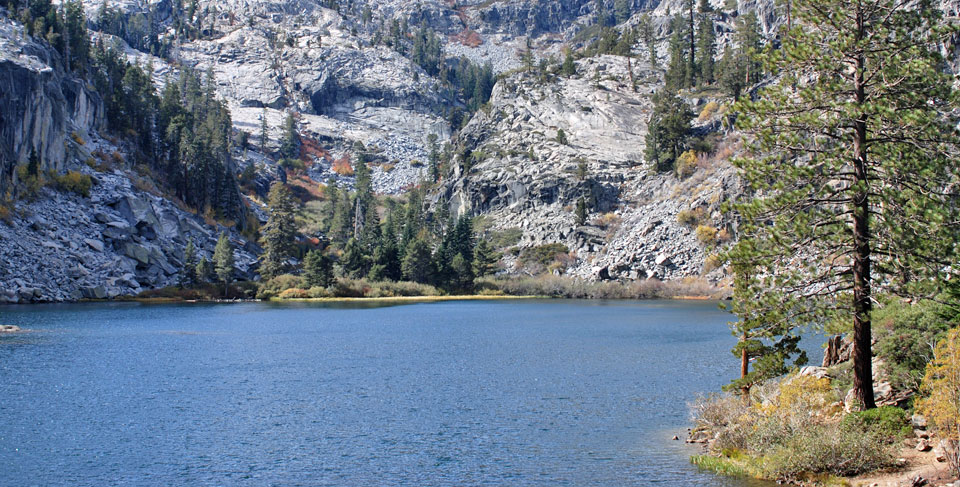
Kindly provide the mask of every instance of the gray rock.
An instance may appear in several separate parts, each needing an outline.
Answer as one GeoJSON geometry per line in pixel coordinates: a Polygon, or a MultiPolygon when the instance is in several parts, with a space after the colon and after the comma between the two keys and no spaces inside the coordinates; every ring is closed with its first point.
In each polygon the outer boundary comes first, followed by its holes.
{"type": "Polygon", "coordinates": [[[84,239],[84,242],[91,248],[98,252],[102,252],[104,248],[104,245],[102,241],[90,239],[84,239]]]}
{"type": "Polygon", "coordinates": [[[128,243],[123,246],[124,255],[136,260],[139,264],[146,265],[150,263],[150,252],[145,248],[143,246],[132,243],[128,243]]]}
{"type": "Polygon", "coordinates": [[[90,287],[85,287],[81,288],[81,292],[83,297],[87,299],[106,299],[108,295],[104,286],[92,286],[90,287]]]}

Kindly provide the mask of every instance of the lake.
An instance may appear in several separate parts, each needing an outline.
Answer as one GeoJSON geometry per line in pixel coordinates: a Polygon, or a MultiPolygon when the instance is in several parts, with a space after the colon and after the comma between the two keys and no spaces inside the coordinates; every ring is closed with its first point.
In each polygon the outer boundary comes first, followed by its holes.
{"type": "Polygon", "coordinates": [[[700,473],[687,459],[699,449],[670,438],[685,435],[690,420],[687,405],[699,393],[716,391],[738,373],[738,360],[729,352],[735,341],[725,323],[731,318],[711,302],[653,301],[473,301],[387,306],[252,303],[155,305],[132,303],[16,306],[0,307],[0,323],[18,325],[33,331],[0,338],[0,486],[38,485],[423,486],[443,485],[740,486],[761,484],[700,473]]]}

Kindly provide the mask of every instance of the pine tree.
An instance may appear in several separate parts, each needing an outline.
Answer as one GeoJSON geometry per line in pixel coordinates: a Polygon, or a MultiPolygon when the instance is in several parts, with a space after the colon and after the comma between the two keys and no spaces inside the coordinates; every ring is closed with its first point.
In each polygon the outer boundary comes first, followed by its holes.
{"type": "Polygon", "coordinates": [[[358,278],[368,275],[370,268],[370,257],[365,249],[357,238],[350,238],[345,247],[340,263],[344,276],[351,278],[358,278]]]}
{"type": "Polygon", "coordinates": [[[40,167],[40,159],[35,148],[32,148],[28,161],[27,168],[27,174],[32,177],[35,177],[39,175],[40,167]]]}
{"type": "Polygon", "coordinates": [[[938,48],[954,31],[943,23],[941,13],[925,0],[915,9],[902,9],[895,0],[869,0],[853,3],[837,0],[814,0],[794,4],[794,25],[778,50],[763,55],[766,71],[779,73],[774,83],[759,92],[759,100],[737,103],[738,121],[751,157],[735,161],[745,177],[752,199],[736,206],[741,221],[739,241],[727,255],[734,268],[752,269],[751,279],[739,279],[737,292],[745,298],[734,302],[734,311],[746,319],[760,319],[783,327],[809,323],[852,323],[854,392],[863,408],[875,407],[872,378],[871,323],[872,302],[880,292],[915,297],[935,293],[943,284],[944,270],[958,262],[960,203],[953,154],[957,153],[959,137],[949,118],[942,116],[955,108],[956,93],[938,48]]]}
{"type": "Polygon", "coordinates": [[[267,108],[264,106],[260,119],[260,127],[259,146],[259,150],[261,154],[266,155],[266,147],[269,135],[268,116],[267,108]]]}
{"type": "Polygon", "coordinates": [[[703,14],[699,27],[698,50],[698,57],[700,61],[699,68],[699,79],[702,84],[711,84],[715,81],[714,64],[714,60],[716,39],[713,21],[709,15],[703,14]]]}
{"type": "Polygon", "coordinates": [[[269,217],[261,230],[261,241],[264,251],[261,257],[260,274],[268,280],[289,270],[289,260],[293,255],[297,230],[295,218],[296,214],[296,207],[291,193],[284,183],[274,182],[271,186],[268,196],[269,217]]]}
{"type": "Polygon", "coordinates": [[[651,67],[656,68],[658,67],[658,57],[656,49],[656,41],[652,24],[649,15],[645,14],[641,18],[638,27],[641,36],[645,46],[647,47],[649,55],[649,62],[651,67]]]}
{"type": "Polygon", "coordinates": [[[572,51],[568,48],[569,49],[565,49],[565,57],[560,70],[561,75],[568,77],[574,76],[576,73],[576,65],[575,65],[572,51]]]}
{"type": "Polygon", "coordinates": [[[474,254],[473,270],[476,277],[479,278],[495,273],[501,256],[486,239],[481,239],[477,244],[474,254]]]}
{"type": "Polygon", "coordinates": [[[192,240],[188,240],[184,253],[183,263],[180,274],[180,280],[179,284],[181,288],[191,286],[195,284],[197,280],[196,267],[197,269],[196,252],[192,240]]]}
{"type": "Polygon", "coordinates": [[[326,255],[320,250],[310,250],[304,258],[303,271],[303,277],[308,287],[327,287],[331,285],[334,279],[333,272],[333,263],[331,258],[326,255]]]}
{"type": "Polygon", "coordinates": [[[432,256],[429,243],[425,235],[422,231],[420,234],[413,238],[406,248],[402,264],[402,272],[404,279],[415,282],[422,283],[430,283],[432,276],[432,256]]]}
{"type": "Polygon", "coordinates": [[[681,89],[689,87],[689,83],[691,75],[688,72],[689,65],[685,42],[686,34],[686,23],[684,19],[681,15],[677,15],[673,19],[671,24],[672,32],[669,45],[669,52],[670,58],[669,63],[665,77],[665,89],[671,91],[675,92],[681,89]]]}
{"type": "Polygon", "coordinates": [[[219,279],[224,285],[224,296],[226,297],[228,291],[228,287],[232,280],[234,269],[234,252],[228,237],[225,233],[221,233],[213,255],[214,269],[219,279]]]}
{"type": "Polygon", "coordinates": [[[211,264],[204,255],[197,264],[196,267],[196,272],[197,278],[199,283],[206,283],[210,282],[211,278],[211,264]]]}
{"type": "Polygon", "coordinates": [[[576,205],[575,216],[576,225],[580,226],[585,225],[587,218],[587,207],[585,198],[581,196],[578,200],[576,205]]]}
{"type": "Polygon", "coordinates": [[[281,142],[280,152],[282,157],[288,159],[298,159],[300,151],[300,136],[293,113],[288,113],[285,119],[282,127],[283,131],[281,142]]]}
{"type": "Polygon", "coordinates": [[[688,105],[672,92],[664,89],[656,93],[653,98],[654,106],[648,125],[648,133],[646,137],[645,157],[648,163],[652,165],[659,171],[672,171],[676,160],[685,149],[691,130],[690,124],[694,116],[688,105]]]}

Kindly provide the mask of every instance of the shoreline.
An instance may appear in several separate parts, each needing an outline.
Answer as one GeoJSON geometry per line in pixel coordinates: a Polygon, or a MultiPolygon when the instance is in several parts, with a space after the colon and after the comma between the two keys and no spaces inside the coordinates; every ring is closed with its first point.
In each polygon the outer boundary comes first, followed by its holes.
{"type": "Polygon", "coordinates": [[[260,302],[285,303],[304,302],[332,303],[345,302],[387,302],[420,303],[455,301],[497,301],[530,300],[538,299],[545,300],[612,301],[653,301],[658,300],[681,301],[721,301],[725,299],[714,296],[681,296],[642,298],[581,298],[558,296],[536,295],[441,295],[439,296],[405,296],[383,297],[338,297],[316,298],[279,298],[275,297],[267,299],[252,298],[248,299],[186,299],[174,297],[148,297],[124,296],[111,299],[84,299],[71,301],[53,302],[5,303],[0,304],[0,310],[5,306],[23,306],[53,304],[114,303],[171,304],[178,303],[197,303],[230,304],[260,302]]]}

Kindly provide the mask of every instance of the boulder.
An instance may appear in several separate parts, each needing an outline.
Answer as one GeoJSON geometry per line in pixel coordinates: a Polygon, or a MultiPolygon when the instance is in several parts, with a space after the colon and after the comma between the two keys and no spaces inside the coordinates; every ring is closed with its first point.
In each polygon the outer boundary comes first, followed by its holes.
{"type": "Polygon", "coordinates": [[[141,223],[145,223],[150,226],[154,227],[159,225],[159,221],[154,211],[153,207],[149,202],[134,195],[130,194],[122,197],[114,204],[114,208],[123,216],[130,225],[137,225],[141,223]]]}
{"type": "Polygon", "coordinates": [[[655,264],[658,266],[665,266],[663,267],[669,266],[673,263],[671,257],[665,254],[658,254],[655,259],[655,264]]]}
{"type": "Polygon", "coordinates": [[[106,299],[108,296],[106,290],[103,286],[88,286],[80,289],[83,297],[87,299],[106,299]]]}
{"type": "Polygon", "coordinates": [[[801,376],[812,376],[821,379],[829,377],[828,370],[824,367],[806,366],[801,368],[798,375],[801,376]]]}
{"type": "Polygon", "coordinates": [[[921,438],[917,443],[915,447],[916,450],[922,452],[929,451],[933,448],[928,439],[921,438]]]}
{"type": "Polygon", "coordinates": [[[89,247],[98,252],[102,252],[104,248],[104,245],[102,241],[90,239],[84,239],[84,243],[86,243],[89,247]]]}
{"type": "Polygon", "coordinates": [[[146,265],[150,263],[150,252],[145,248],[143,246],[132,243],[126,243],[123,248],[123,254],[137,261],[139,264],[146,265]]]}

